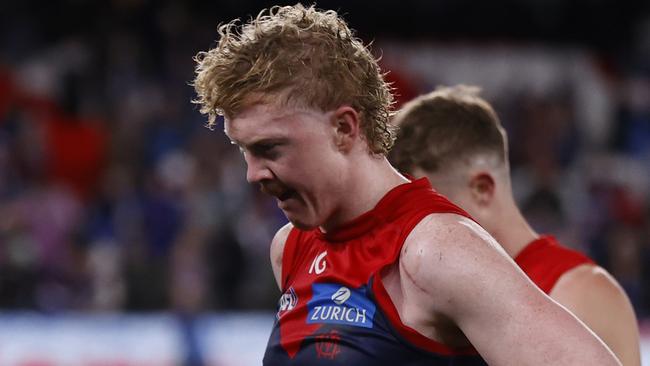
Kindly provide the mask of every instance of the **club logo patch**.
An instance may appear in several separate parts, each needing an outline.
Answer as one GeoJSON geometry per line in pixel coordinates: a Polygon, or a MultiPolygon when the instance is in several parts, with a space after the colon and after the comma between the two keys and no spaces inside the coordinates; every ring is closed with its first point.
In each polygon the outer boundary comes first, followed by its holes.
{"type": "Polygon", "coordinates": [[[337,284],[326,284],[318,283],[312,285],[312,298],[308,303],[308,312],[307,323],[312,324],[338,324],[369,328],[373,328],[373,322],[376,306],[367,296],[367,290],[364,286],[358,289],[353,289],[337,284]]]}
{"type": "Polygon", "coordinates": [[[308,273],[310,274],[314,273],[317,275],[319,275],[324,272],[327,266],[327,262],[325,258],[327,254],[327,250],[317,255],[312,262],[308,273]]]}

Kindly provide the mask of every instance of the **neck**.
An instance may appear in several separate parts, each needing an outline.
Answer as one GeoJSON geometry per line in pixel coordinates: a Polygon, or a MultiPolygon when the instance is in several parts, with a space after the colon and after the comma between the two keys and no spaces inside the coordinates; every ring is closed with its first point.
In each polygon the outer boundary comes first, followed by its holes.
{"type": "Polygon", "coordinates": [[[399,185],[410,182],[409,180],[397,172],[389,163],[385,157],[377,157],[368,155],[357,164],[351,165],[346,173],[348,178],[344,180],[343,187],[339,193],[339,198],[340,206],[320,228],[321,232],[328,232],[352,220],[373,209],[382,198],[392,189],[399,185]]]}
{"type": "Polygon", "coordinates": [[[507,202],[505,211],[503,209],[504,214],[499,215],[499,220],[494,224],[490,232],[493,236],[511,257],[516,257],[521,251],[525,247],[531,242],[539,238],[539,234],[532,229],[519,210],[513,202],[507,202]]]}

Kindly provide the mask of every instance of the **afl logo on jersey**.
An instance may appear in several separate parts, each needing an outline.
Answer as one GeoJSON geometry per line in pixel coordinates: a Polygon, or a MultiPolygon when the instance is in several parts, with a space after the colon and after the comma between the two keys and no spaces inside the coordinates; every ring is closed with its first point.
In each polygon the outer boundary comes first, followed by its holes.
{"type": "Polygon", "coordinates": [[[278,311],[276,315],[279,318],[282,314],[295,308],[298,302],[298,298],[292,286],[291,288],[284,293],[281,297],[278,304],[278,311]]]}

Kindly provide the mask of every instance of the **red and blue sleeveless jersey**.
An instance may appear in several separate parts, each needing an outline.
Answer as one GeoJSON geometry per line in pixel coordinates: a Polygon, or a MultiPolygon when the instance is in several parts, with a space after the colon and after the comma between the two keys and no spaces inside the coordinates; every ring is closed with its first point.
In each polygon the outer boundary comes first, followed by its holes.
{"type": "Polygon", "coordinates": [[[277,315],[264,358],[264,365],[412,365],[486,365],[473,348],[454,349],[425,337],[402,323],[398,313],[383,285],[379,274],[382,269],[395,263],[405,240],[413,228],[426,216],[433,213],[452,213],[468,217],[469,215],[432,189],[429,181],[423,178],[394,188],[385,195],[373,209],[332,232],[323,233],[318,229],[307,231],[292,229],[288,236],[283,253],[281,282],[283,294],[279,302],[277,315]]]}
{"type": "Polygon", "coordinates": [[[579,252],[561,245],[553,236],[547,235],[542,235],[537,239],[528,244],[514,259],[519,266],[538,287],[547,294],[551,292],[553,288],[562,275],[582,264],[595,264],[592,260],[583,254],[579,252]]]}

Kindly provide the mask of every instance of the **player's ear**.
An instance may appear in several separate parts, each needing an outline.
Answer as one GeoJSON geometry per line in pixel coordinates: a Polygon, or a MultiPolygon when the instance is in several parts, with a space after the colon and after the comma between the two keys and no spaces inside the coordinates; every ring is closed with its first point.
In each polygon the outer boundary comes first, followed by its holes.
{"type": "Polygon", "coordinates": [[[496,187],[495,186],[495,180],[491,173],[485,172],[480,172],[475,174],[471,177],[469,182],[472,198],[476,202],[481,206],[485,206],[491,202],[494,196],[496,187]]]}
{"type": "Polygon", "coordinates": [[[350,106],[342,106],[335,110],[331,118],[331,122],[334,129],[334,137],[336,146],[342,151],[346,152],[350,150],[356,142],[361,133],[360,118],[359,114],[355,109],[350,106]]]}

